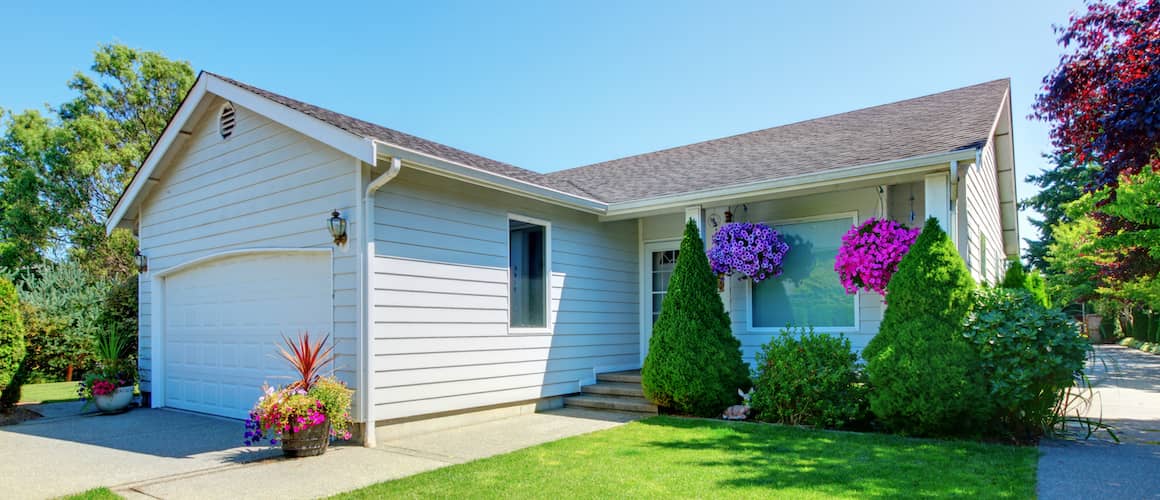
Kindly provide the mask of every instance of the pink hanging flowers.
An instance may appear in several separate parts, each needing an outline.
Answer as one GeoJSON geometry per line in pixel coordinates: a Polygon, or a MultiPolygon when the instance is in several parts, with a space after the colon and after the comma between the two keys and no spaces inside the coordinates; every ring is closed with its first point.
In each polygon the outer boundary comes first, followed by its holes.
{"type": "Polygon", "coordinates": [[[713,272],[720,274],[739,273],[757,283],[769,278],[776,277],[782,273],[782,262],[790,246],[781,239],[777,231],[765,225],[745,222],[730,222],[721,226],[713,236],[712,247],[707,253],[713,272]]]}
{"type": "Polygon", "coordinates": [[[870,218],[860,225],[852,227],[843,237],[835,262],[834,269],[839,275],[842,284],[848,294],[855,294],[859,288],[885,295],[887,286],[899,263],[919,235],[920,229],[911,229],[895,221],[884,219],[870,218]]]}

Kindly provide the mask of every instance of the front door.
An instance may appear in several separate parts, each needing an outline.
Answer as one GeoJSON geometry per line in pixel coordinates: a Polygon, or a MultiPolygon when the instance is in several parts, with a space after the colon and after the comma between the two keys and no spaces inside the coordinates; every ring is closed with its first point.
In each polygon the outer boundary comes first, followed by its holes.
{"type": "Polygon", "coordinates": [[[652,331],[652,326],[659,317],[664,299],[673,273],[679,252],[680,240],[646,243],[645,248],[646,267],[645,272],[645,295],[644,299],[645,319],[641,339],[641,360],[642,364],[647,354],[652,331]]]}

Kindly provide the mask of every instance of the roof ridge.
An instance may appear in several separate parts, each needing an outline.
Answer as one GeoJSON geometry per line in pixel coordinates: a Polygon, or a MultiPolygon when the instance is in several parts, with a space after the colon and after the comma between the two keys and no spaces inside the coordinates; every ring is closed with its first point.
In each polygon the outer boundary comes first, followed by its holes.
{"type": "Polygon", "coordinates": [[[1006,82],[1009,88],[1011,77],[1003,77],[962,87],[940,91],[915,97],[903,99],[842,112],[814,117],[764,128],[669,147],[610,159],[594,163],[549,172],[543,175],[551,178],[557,174],[571,173],[592,167],[598,167],[608,163],[624,160],[669,152],[676,150],[742,137],[827,119],[836,119],[853,114],[866,112],[881,108],[938,97],[945,94],[956,93],[1001,82],[1006,82]]]}

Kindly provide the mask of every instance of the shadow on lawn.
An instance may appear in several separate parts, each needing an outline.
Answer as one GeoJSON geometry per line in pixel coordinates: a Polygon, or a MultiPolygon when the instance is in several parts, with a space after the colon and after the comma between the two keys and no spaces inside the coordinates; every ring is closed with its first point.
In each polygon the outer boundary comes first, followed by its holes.
{"type": "Polygon", "coordinates": [[[17,425],[2,427],[0,431],[78,443],[168,458],[186,458],[194,456],[216,454],[222,463],[244,463],[280,455],[280,449],[258,450],[241,448],[244,429],[242,421],[170,410],[150,409],[135,409],[125,413],[113,415],[91,414],[31,421],[17,425]]]}
{"type": "MultiPolygon", "coordinates": [[[[660,418],[643,421],[639,424],[682,429],[708,429],[714,437],[689,440],[654,441],[650,445],[671,450],[690,450],[688,463],[702,467],[729,469],[721,471],[729,478],[719,482],[722,487],[795,488],[839,496],[1012,496],[1018,493],[996,490],[997,482],[1019,472],[1005,466],[1022,463],[1016,456],[1029,451],[1010,447],[964,442],[911,439],[894,436],[813,430],[753,423],[731,423],[694,419],[660,418]]],[[[1014,483],[1034,481],[1034,468],[1029,468],[1024,479],[1016,476],[1014,483]]]]}

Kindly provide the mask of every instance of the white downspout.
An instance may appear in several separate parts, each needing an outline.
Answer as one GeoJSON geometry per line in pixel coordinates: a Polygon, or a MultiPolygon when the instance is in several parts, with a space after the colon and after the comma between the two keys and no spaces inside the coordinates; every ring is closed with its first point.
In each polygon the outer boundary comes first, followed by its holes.
{"type": "Polygon", "coordinates": [[[364,263],[362,304],[364,330],[361,334],[363,339],[363,372],[361,376],[363,418],[364,422],[363,443],[365,447],[376,447],[373,382],[375,370],[374,361],[374,305],[373,301],[375,245],[374,224],[375,192],[398,175],[401,168],[401,160],[396,157],[390,159],[390,166],[386,172],[371,181],[366,188],[363,199],[362,214],[363,241],[365,246],[364,263]]]}

